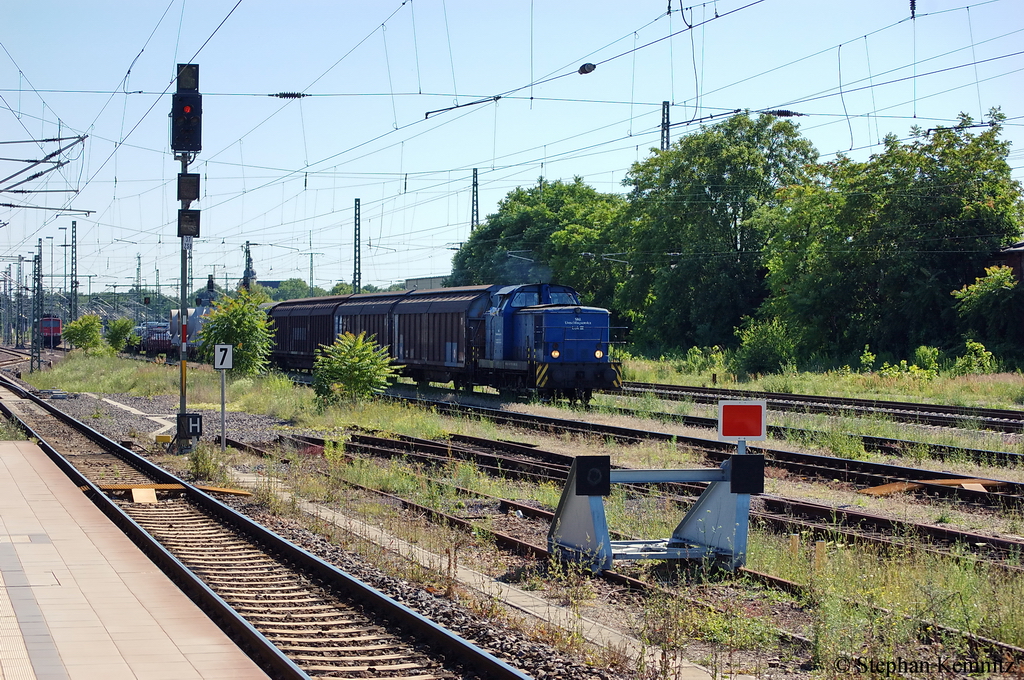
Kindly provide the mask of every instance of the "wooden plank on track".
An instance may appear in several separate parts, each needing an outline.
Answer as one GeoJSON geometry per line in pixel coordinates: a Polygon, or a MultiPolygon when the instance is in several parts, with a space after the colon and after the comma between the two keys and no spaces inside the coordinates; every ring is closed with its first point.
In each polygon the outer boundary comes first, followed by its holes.
{"type": "Polygon", "coordinates": [[[903,492],[911,491],[923,488],[924,484],[931,484],[945,486],[959,486],[966,489],[986,491],[988,486],[1001,486],[1004,482],[993,480],[966,478],[960,479],[945,479],[923,480],[916,482],[903,481],[890,483],[860,490],[858,493],[876,496],[885,496],[903,492]]]}
{"type": "MultiPolygon", "coordinates": [[[[103,491],[132,491],[138,489],[150,489],[158,491],[177,490],[183,490],[184,488],[181,484],[165,483],[143,483],[139,484],[102,484],[98,485],[99,489],[103,491]]],[[[198,485],[195,487],[206,492],[222,493],[236,495],[253,495],[248,491],[235,489],[198,485]]]]}

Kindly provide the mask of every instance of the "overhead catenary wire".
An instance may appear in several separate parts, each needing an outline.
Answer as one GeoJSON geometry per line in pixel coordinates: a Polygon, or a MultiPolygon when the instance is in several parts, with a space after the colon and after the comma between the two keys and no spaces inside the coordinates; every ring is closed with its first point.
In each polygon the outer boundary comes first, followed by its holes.
{"type": "MultiPolygon", "coordinates": [[[[258,187],[252,185],[253,180],[254,176],[261,174],[256,171],[255,175],[251,169],[257,166],[244,166],[247,168],[245,172],[248,176],[250,185],[245,190],[251,194],[251,193],[258,190],[258,187]]],[[[499,158],[492,148],[491,160],[491,164],[496,166],[496,169],[500,169],[502,165],[500,156],[499,158]]],[[[317,172],[323,169],[318,167],[319,168],[312,168],[307,171],[302,172],[304,176],[308,173],[310,178],[310,186],[312,190],[313,179],[312,179],[316,172],[317,172]]],[[[610,147],[615,146],[614,140],[605,146],[610,147]]],[[[850,115],[854,112],[850,111],[843,115],[850,115]]],[[[320,194],[318,192],[314,192],[314,196],[318,196],[320,194]]],[[[256,179],[257,184],[261,182],[261,179],[256,179]]],[[[556,160],[556,156],[552,156],[552,161],[556,160]]],[[[315,215],[318,214],[323,211],[316,211],[315,215]]],[[[386,96],[394,93],[385,93],[386,96]]],[[[308,165],[308,158],[305,160],[308,165]]],[[[527,167],[524,162],[523,167],[527,167]]],[[[300,215],[297,211],[295,215],[300,215]]],[[[247,157],[252,154],[246,154],[247,157]]],[[[872,94],[876,91],[872,90],[872,94]]],[[[873,110],[876,107],[872,106],[873,110]]],[[[845,81],[849,79],[844,78],[845,81]]],[[[858,148],[864,148],[863,146],[858,148]]],[[[349,167],[352,167],[350,163],[349,167]]],[[[833,114],[827,114],[830,115],[835,115],[833,114]]],[[[924,16],[923,14],[919,16],[924,16]]],[[[622,171],[620,168],[620,172],[622,171]]]]}

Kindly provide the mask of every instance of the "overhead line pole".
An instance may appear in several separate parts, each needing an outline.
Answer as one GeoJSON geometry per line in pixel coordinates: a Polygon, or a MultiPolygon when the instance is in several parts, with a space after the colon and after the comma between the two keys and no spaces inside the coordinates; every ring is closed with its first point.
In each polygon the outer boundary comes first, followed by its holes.
{"type": "Polygon", "coordinates": [[[34,258],[32,312],[30,363],[30,372],[41,369],[41,355],[42,341],[40,324],[43,313],[43,281],[42,264],[43,260],[42,247],[42,238],[38,238],[37,252],[34,258]]]}
{"type": "MultiPolygon", "coordinates": [[[[78,292],[79,288],[77,258],[77,222],[72,219],[71,228],[71,286],[70,290],[71,298],[71,320],[78,320],[78,292]]],[[[64,288],[67,289],[67,250],[65,247],[65,264],[64,269],[65,277],[64,288]]]]}
{"type": "Polygon", "coordinates": [[[479,199],[478,172],[478,168],[473,168],[472,185],[471,221],[471,232],[475,230],[475,228],[479,226],[479,199]]]}
{"type": "Polygon", "coordinates": [[[359,198],[354,198],[354,261],[353,284],[353,293],[357,294],[361,293],[361,272],[360,229],[361,211],[359,198]]]}
{"type": "Polygon", "coordinates": [[[660,143],[660,149],[664,151],[668,150],[670,146],[670,101],[663,101],[662,110],[661,138],[660,143]]]}

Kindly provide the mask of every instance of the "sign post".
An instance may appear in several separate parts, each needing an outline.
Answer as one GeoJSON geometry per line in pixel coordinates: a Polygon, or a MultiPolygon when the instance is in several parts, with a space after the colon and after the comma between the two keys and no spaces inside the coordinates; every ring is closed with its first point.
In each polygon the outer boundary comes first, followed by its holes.
{"type": "Polygon", "coordinates": [[[218,344],[214,346],[214,368],[220,371],[221,393],[221,454],[225,452],[226,446],[226,371],[232,369],[233,365],[233,346],[229,344],[218,344]]]}

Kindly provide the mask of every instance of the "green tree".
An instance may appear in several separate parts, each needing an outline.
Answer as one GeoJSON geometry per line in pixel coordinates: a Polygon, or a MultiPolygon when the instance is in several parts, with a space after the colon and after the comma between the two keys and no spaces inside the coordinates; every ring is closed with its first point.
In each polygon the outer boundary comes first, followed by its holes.
{"type": "MultiPolygon", "coordinates": [[[[367,284],[361,287],[361,293],[387,292],[405,290],[405,283],[396,283],[384,288],[371,284],[367,284]]],[[[330,295],[347,295],[353,293],[353,285],[342,281],[335,284],[327,294],[330,295]]]]}
{"type": "Polygon", "coordinates": [[[877,351],[906,357],[919,345],[950,347],[960,338],[961,325],[950,292],[973,280],[995,251],[1019,238],[1022,210],[1019,188],[1006,161],[1008,143],[999,139],[1002,115],[993,110],[989,125],[977,126],[963,113],[957,126],[926,131],[914,128],[912,139],[904,144],[892,136],[886,138],[884,150],[862,163],[843,157],[817,168],[817,176],[801,185],[787,188],[753,220],[765,238],[772,299],[763,312],[782,316],[801,331],[807,351],[827,353],[835,357],[852,356],[867,342],[877,351]]]}
{"type": "Polygon", "coordinates": [[[738,114],[719,124],[705,127],[633,166],[624,182],[630,189],[628,207],[617,237],[631,272],[617,292],[618,307],[628,315],[634,326],[634,342],[660,349],[735,344],[734,330],[744,316],[752,316],[767,294],[762,261],[763,235],[750,224],[756,208],[771,201],[779,188],[799,181],[817,154],[810,142],[799,135],[795,124],[767,115],[738,114]]]}
{"type": "Polygon", "coordinates": [[[966,326],[969,334],[979,337],[1004,357],[1020,358],[1020,347],[1024,337],[1024,329],[1020,320],[1024,317],[1024,292],[1019,285],[1011,267],[1003,266],[985,268],[985,276],[977,278],[974,283],[953,291],[957,313],[966,326]]]}
{"type": "Polygon", "coordinates": [[[65,325],[63,329],[63,339],[76,347],[89,351],[101,348],[103,344],[101,319],[96,315],[85,315],[76,320],[65,325]]]}
{"type": "Polygon", "coordinates": [[[329,295],[348,295],[353,293],[353,285],[342,281],[335,284],[329,292],[329,295]]]}
{"type": "Polygon", "coordinates": [[[141,340],[133,333],[134,325],[133,320],[121,317],[108,322],[105,337],[107,342],[115,352],[121,352],[129,342],[136,344],[141,340]]]}
{"type": "Polygon", "coordinates": [[[445,285],[456,286],[501,283],[505,284],[551,282],[574,286],[592,304],[606,305],[611,299],[614,283],[608,272],[608,262],[595,258],[587,259],[581,253],[608,253],[611,249],[605,236],[625,203],[619,196],[598,192],[577,177],[572,182],[539,180],[535,186],[514,189],[499,203],[497,213],[488,216],[486,222],[474,231],[453,258],[453,271],[445,285]]]}
{"type": "Polygon", "coordinates": [[[272,296],[274,300],[280,301],[313,297],[318,297],[327,295],[327,291],[319,287],[314,286],[312,296],[310,293],[310,287],[308,282],[298,278],[293,278],[282,281],[277,288],[272,291],[272,296]]]}
{"type": "Polygon", "coordinates": [[[267,370],[273,339],[272,322],[260,305],[267,301],[266,296],[258,291],[239,289],[234,297],[226,297],[214,302],[212,309],[200,332],[200,357],[205,361],[212,361],[215,344],[229,344],[234,346],[232,375],[256,375],[267,370]]]}
{"type": "Polygon", "coordinates": [[[356,401],[384,391],[400,367],[393,365],[386,348],[376,344],[372,335],[368,339],[365,334],[344,333],[330,346],[321,346],[316,352],[313,373],[313,387],[317,404],[322,408],[345,401],[356,401]]]}

